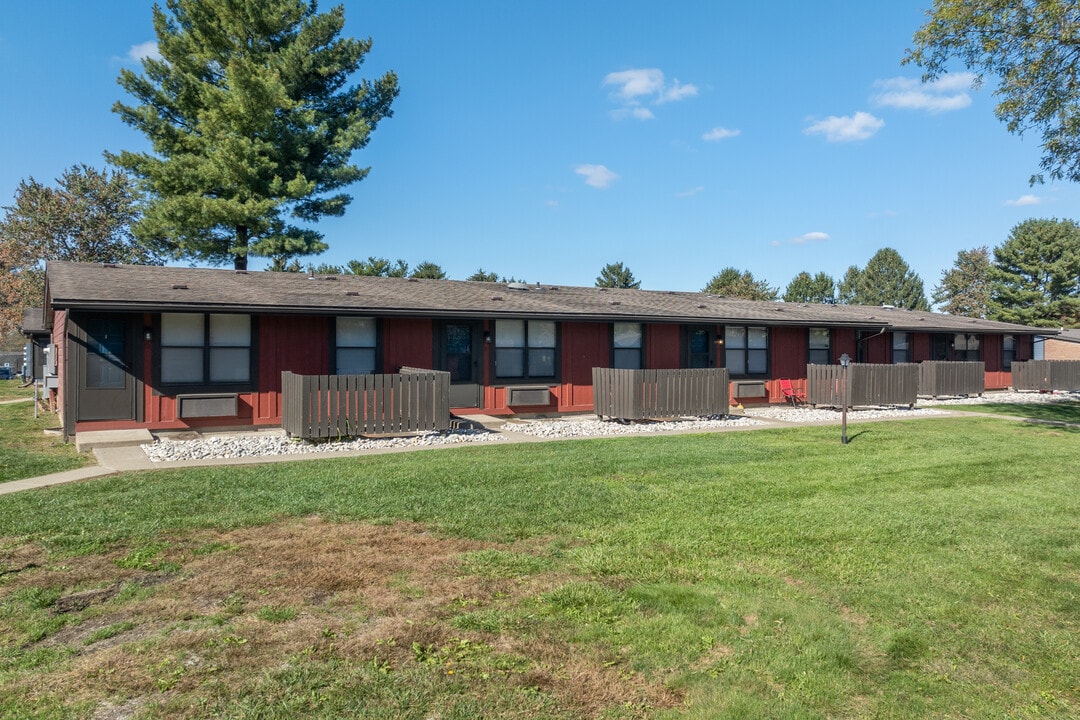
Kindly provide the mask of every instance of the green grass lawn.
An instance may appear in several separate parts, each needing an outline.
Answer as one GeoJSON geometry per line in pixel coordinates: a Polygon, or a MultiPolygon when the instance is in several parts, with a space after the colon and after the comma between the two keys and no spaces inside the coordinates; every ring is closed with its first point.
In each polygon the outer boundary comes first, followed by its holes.
{"type": "Polygon", "coordinates": [[[34,393],[33,387],[22,387],[22,382],[18,379],[5,379],[0,381],[0,401],[23,398],[32,398],[34,393]]]}
{"type": "Polygon", "coordinates": [[[134,718],[810,718],[1063,718],[1080,716],[1080,432],[989,417],[856,424],[842,447],[835,427],[481,447],[257,466],[155,471],[0,497],[0,718],[68,718],[119,708],[134,718]],[[81,604],[91,591],[106,599],[81,604]]]}
{"type": "Polygon", "coordinates": [[[989,413],[1049,421],[1072,423],[1080,423],[1080,402],[1070,401],[1047,403],[994,403],[976,404],[968,406],[962,405],[956,405],[946,406],[950,410],[989,413]]]}
{"type": "Polygon", "coordinates": [[[45,435],[45,429],[55,427],[58,422],[57,416],[46,412],[39,413],[39,417],[34,418],[33,402],[0,403],[0,426],[3,436],[0,442],[0,483],[78,468],[94,462],[93,456],[77,454],[73,444],[65,444],[59,435],[45,435]]]}

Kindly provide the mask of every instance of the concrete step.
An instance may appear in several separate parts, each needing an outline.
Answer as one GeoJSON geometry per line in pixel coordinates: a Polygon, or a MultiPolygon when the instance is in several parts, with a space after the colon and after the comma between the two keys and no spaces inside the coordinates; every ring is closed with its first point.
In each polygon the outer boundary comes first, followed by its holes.
{"type": "Polygon", "coordinates": [[[86,452],[98,448],[135,446],[153,442],[154,438],[148,429],[136,429],[95,431],[87,431],[76,433],[75,438],[77,452],[86,452]]]}

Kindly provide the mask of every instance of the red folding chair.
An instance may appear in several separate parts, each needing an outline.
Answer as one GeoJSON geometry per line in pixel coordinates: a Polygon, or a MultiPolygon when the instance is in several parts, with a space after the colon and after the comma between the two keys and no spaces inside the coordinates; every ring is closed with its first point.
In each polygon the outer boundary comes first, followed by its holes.
{"type": "Polygon", "coordinates": [[[805,393],[800,392],[795,389],[790,378],[779,378],[779,385],[785,401],[794,406],[806,402],[806,397],[805,393]]]}

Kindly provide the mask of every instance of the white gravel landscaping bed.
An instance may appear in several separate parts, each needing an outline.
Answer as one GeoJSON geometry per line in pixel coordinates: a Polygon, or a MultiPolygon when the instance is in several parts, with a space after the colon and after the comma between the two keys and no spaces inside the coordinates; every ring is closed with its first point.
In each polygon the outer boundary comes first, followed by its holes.
{"type": "MultiPolygon", "coordinates": [[[[843,413],[838,409],[820,407],[815,409],[807,405],[797,407],[785,406],[766,406],[747,408],[746,413],[752,417],[790,423],[812,423],[841,422],[843,413]]],[[[848,409],[848,421],[870,420],[921,417],[947,414],[947,411],[925,408],[887,407],[867,408],[848,409]]]]}
{"type": "MultiPolygon", "coordinates": [[[[501,433],[517,433],[549,439],[597,437],[698,430],[703,431],[751,427],[773,421],[788,423],[841,423],[841,412],[835,409],[773,405],[746,408],[745,415],[693,417],[664,421],[621,422],[609,420],[602,421],[592,416],[507,421],[500,432],[467,429],[389,438],[359,438],[341,441],[313,442],[289,438],[283,433],[244,433],[185,440],[159,439],[142,447],[152,462],[164,462],[186,460],[219,459],[437,446],[501,441],[505,439],[501,433]]],[[[1080,392],[1035,393],[993,392],[980,397],[931,399],[921,397],[915,408],[899,407],[861,408],[848,411],[848,421],[922,417],[947,414],[948,411],[926,406],[973,405],[989,403],[1044,403],[1080,400],[1080,392]]]]}
{"type": "Polygon", "coordinates": [[[575,417],[551,419],[519,420],[506,423],[502,428],[502,432],[513,432],[548,438],[568,438],[610,436],[679,431],[712,430],[760,425],[760,422],[748,417],[731,415],[688,418],[663,421],[649,421],[623,422],[608,420],[602,421],[593,417],[575,417]]]}
{"type": "Polygon", "coordinates": [[[256,433],[206,437],[193,440],[174,440],[159,437],[154,443],[141,446],[152,462],[162,462],[184,460],[221,459],[384,449],[442,446],[469,443],[502,441],[502,435],[484,430],[463,429],[442,433],[437,432],[390,438],[358,438],[340,441],[314,442],[291,438],[282,433],[256,433]]]}

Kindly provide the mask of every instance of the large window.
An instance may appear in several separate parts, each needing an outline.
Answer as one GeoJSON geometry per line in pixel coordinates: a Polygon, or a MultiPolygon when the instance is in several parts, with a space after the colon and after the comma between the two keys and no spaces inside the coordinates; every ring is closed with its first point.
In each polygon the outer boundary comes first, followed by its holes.
{"type": "Polygon", "coordinates": [[[335,350],[335,373],[341,375],[375,374],[377,366],[377,336],[375,319],[368,317],[338,317],[336,321],[335,350]]]}
{"type": "Polygon", "coordinates": [[[892,361],[894,364],[901,363],[906,363],[910,361],[910,333],[902,332],[892,332],[892,361]]]}
{"type": "Polygon", "coordinates": [[[808,364],[821,364],[825,365],[830,364],[831,358],[831,334],[829,328],[817,328],[811,327],[809,331],[808,364]]]}
{"type": "Polygon", "coordinates": [[[247,384],[251,378],[251,319],[249,315],[181,313],[163,313],[161,317],[161,383],[166,384],[247,384]]]}
{"type": "Polygon", "coordinates": [[[1002,370],[1011,370],[1011,366],[1016,358],[1016,348],[1015,337],[1012,335],[1004,335],[1002,345],[1002,370]]]}
{"type": "Polygon", "coordinates": [[[977,361],[981,360],[980,336],[972,334],[957,333],[954,338],[952,359],[955,361],[977,361]]]}
{"type": "Polygon", "coordinates": [[[556,374],[556,332],[555,321],[497,320],[495,326],[495,376],[501,379],[542,380],[553,380],[556,374]]]}
{"type": "Polygon", "coordinates": [[[730,326],[725,328],[725,364],[731,376],[746,375],[765,375],[768,371],[768,331],[767,327],[749,326],[730,326]]]}
{"type": "Polygon", "coordinates": [[[617,369],[643,369],[642,353],[643,339],[642,325],[638,323],[615,322],[613,326],[613,367],[617,369]]]}

